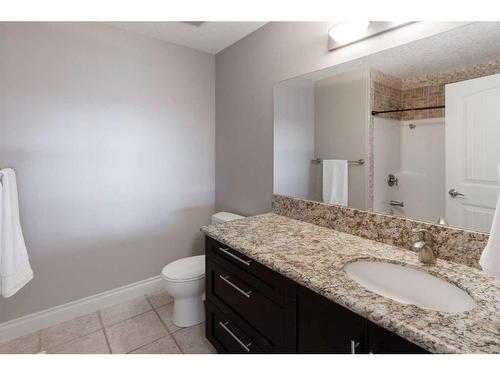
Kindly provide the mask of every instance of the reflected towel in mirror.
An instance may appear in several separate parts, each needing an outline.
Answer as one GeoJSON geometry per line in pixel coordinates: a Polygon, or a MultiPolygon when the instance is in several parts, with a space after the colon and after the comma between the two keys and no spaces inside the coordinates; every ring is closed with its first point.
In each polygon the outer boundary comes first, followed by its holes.
{"type": "Polygon", "coordinates": [[[348,160],[323,160],[323,175],[322,180],[323,202],[345,206],[348,204],[348,160]]]}

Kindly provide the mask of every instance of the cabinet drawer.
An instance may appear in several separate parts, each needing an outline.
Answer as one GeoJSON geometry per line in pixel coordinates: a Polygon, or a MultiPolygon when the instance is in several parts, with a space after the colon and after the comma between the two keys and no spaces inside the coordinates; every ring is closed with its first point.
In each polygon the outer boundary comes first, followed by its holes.
{"type": "Polygon", "coordinates": [[[207,312],[206,327],[207,337],[212,344],[216,347],[219,352],[241,354],[262,353],[262,351],[252,337],[246,333],[232,320],[213,305],[207,302],[207,312]]]}
{"type": "Polygon", "coordinates": [[[221,266],[228,271],[239,276],[237,277],[244,282],[254,290],[281,305],[293,301],[293,296],[286,287],[289,281],[283,276],[275,272],[221,243],[209,237],[206,237],[206,253],[207,259],[221,266]]]}
{"type": "Polygon", "coordinates": [[[219,305],[223,305],[227,307],[239,317],[247,323],[267,341],[270,347],[275,347],[279,346],[282,335],[283,327],[283,310],[277,305],[263,295],[258,291],[234,274],[221,267],[215,263],[209,261],[207,264],[207,299],[219,305]]]}

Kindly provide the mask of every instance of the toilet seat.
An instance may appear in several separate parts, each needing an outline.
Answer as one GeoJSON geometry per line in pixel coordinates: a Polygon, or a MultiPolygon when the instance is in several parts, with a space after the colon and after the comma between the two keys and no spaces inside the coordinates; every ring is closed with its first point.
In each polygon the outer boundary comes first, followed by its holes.
{"type": "Polygon", "coordinates": [[[170,282],[185,282],[197,280],[201,279],[205,277],[205,255],[200,255],[180,259],[170,263],[163,268],[162,273],[162,278],[170,282]]]}

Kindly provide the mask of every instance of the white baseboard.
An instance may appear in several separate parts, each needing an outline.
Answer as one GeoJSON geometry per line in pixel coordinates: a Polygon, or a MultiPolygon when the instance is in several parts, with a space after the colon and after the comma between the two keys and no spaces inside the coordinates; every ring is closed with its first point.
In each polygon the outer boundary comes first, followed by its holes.
{"type": "Polygon", "coordinates": [[[143,295],[156,292],[163,288],[163,281],[159,275],[148,279],[117,288],[51,308],[8,321],[0,324],[0,343],[14,339],[54,325],[101,309],[112,306],[143,295]]]}

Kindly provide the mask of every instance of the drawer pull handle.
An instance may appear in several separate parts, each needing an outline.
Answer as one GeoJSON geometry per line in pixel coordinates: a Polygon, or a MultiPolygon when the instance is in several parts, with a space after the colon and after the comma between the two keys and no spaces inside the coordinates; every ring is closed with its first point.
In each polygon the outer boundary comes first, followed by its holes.
{"type": "Polygon", "coordinates": [[[250,266],[250,261],[246,261],[228,251],[228,248],[225,248],[219,247],[219,250],[229,256],[243,264],[247,266],[250,266]]]}
{"type": "Polygon", "coordinates": [[[248,352],[250,352],[249,346],[250,347],[252,343],[245,344],[230,330],[227,326],[229,322],[221,323],[223,322],[219,321],[219,325],[239,344],[240,344],[241,347],[248,352]]]}
{"type": "Polygon", "coordinates": [[[252,292],[250,291],[246,292],[240,288],[235,284],[229,280],[229,276],[225,276],[219,275],[219,278],[235,289],[247,298],[250,298],[252,292]]]}

